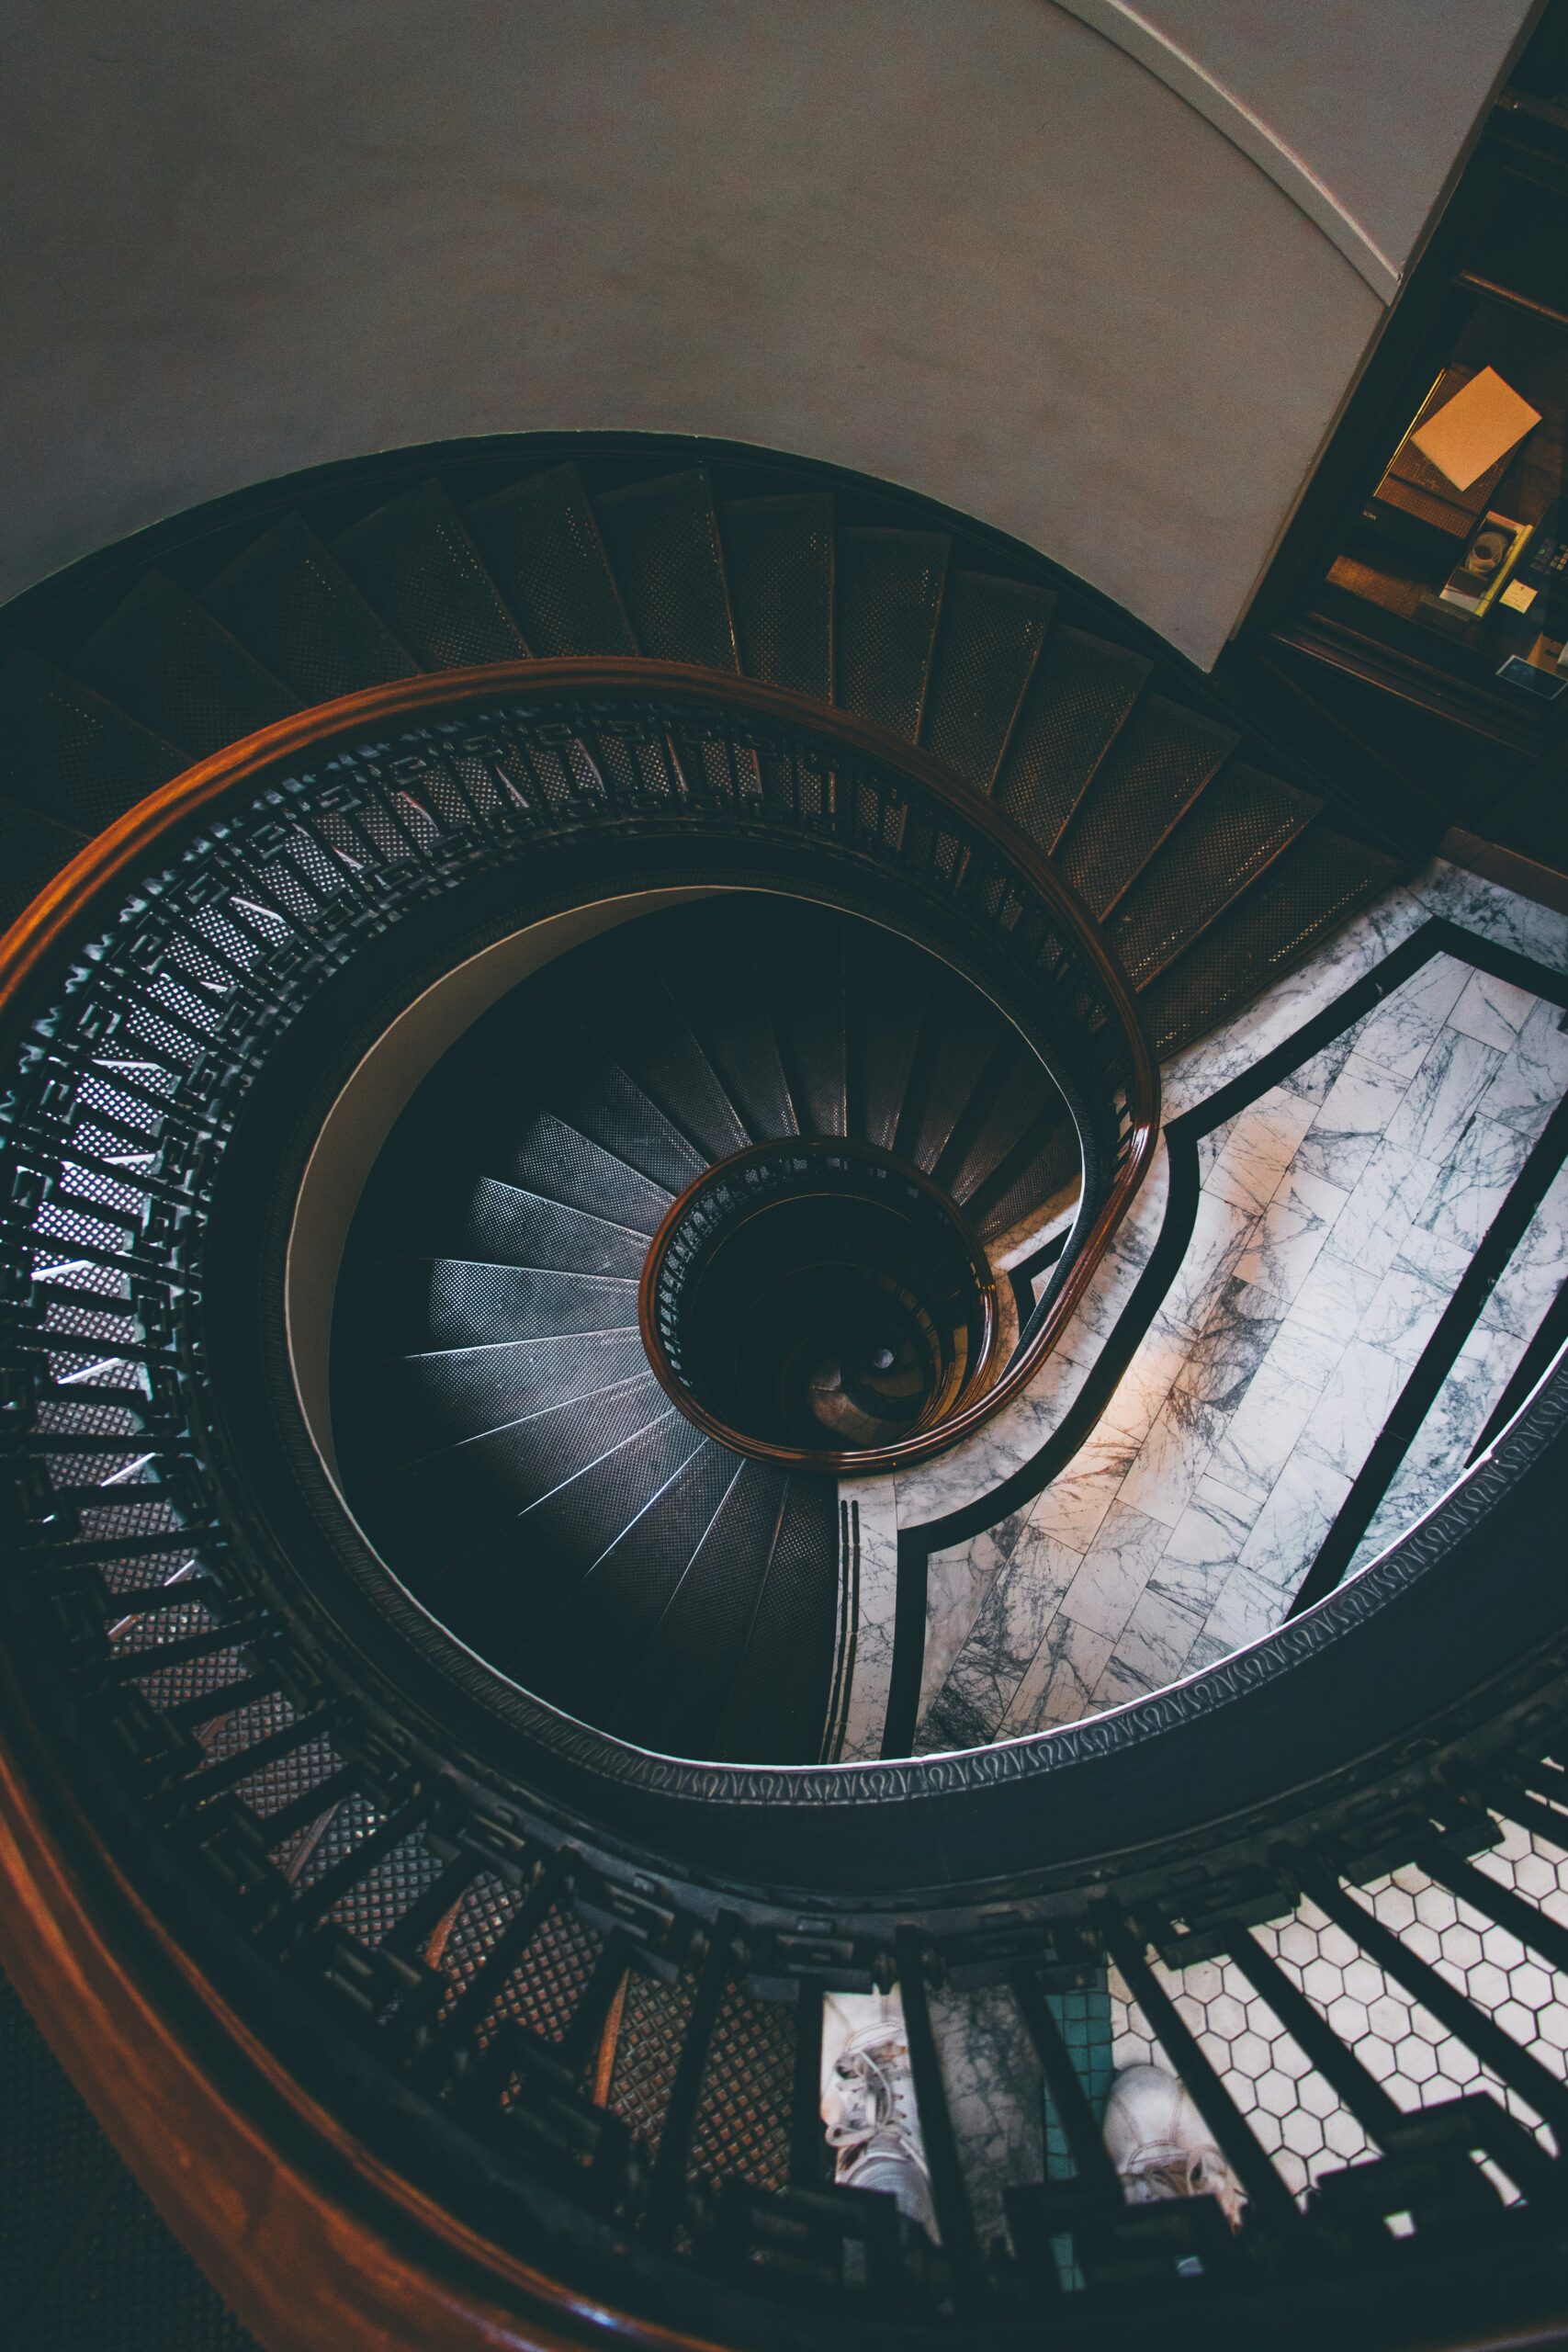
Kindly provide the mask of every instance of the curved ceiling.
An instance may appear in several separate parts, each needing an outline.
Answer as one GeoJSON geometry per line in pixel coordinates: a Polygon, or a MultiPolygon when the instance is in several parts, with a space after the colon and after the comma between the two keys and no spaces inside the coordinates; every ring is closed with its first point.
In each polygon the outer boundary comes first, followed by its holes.
{"type": "MultiPolygon", "coordinates": [[[[21,0],[0,18],[0,135],[10,179],[0,275],[8,333],[0,364],[0,428],[9,480],[0,595],[146,523],[250,481],[371,448],[486,432],[593,427],[696,433],[762,443],[899,481],[1011,531],[1081,573],[1204,663],[1231,629],[1384,311],[1371,284],[1281,184],[1160,76],[1051,0],[796,0],[784,11],[734,0],[564,0],[529,9],[489,0],[291,0],[215,15],[206,0],[21,0]]],[[[1175,41],[1204,39],[1206,65],[1298,150],[1387,252],[1436,197],[1472,100],[1506,53],[1524,0],[1147,1],[1175,41]],[[1402,24],[1404,71],[1381,77],[1376,107],[1334,89],[1371,70],[1379,18],[1402,24]],[[1410,63],[1435,9],[1444,26],[1434,62],[1410,63]],[[1403,157],[1386,197],[1367,197],[1381,155],[1403,157]]]]}

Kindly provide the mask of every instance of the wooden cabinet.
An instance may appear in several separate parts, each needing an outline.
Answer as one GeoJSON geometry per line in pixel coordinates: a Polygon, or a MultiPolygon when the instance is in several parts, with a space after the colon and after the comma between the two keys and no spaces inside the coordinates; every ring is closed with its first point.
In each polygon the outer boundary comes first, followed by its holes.
{"type": "Polygon", "coordinates": [[[1269,707],[1318,763],[1355,760],[1369,830],[1416,852],[1454,829],[1568,873],[1568,28],[1555,9],[1495,109],[1386,328],[1243,628],[1220,664],[1220,679],[1260,713],[1269,707]],[[1486,368],[1538,414],[1538,420],[1496,469],[1465,490],[1431,472],[1403,443],[1425,406],[1439,407],[1486,368]],[[1506,568],[1462,604],[1443,593],[1476,530],[1485,533],[1478,561],[1519,544],[1485,521],[1490,514],[1529,529],[1511,575],[1506,568]]]}

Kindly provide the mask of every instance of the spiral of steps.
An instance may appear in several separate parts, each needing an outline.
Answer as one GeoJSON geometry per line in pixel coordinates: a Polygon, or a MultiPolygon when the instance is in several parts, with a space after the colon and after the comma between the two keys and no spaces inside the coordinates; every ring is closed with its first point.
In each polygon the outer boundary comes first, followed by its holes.
{"type": "MultiPolygon", "coordinates": [[[[355,2194],[401,2260],[386,2341],[451,2251],[482,2275],[519,2339],[931,2346],[1038,2341],[1047,2301],[1064,2344],[1141,2342],[1198,2311],[1214,2343],[1320,2342],[1366,2290],[1391,2347],[1479,2312],[1488,2263],[1544,2308],[1562,2272],[1561,2159],[1533,2132],[1568,2130],[1554,2068],[1400,1938],[1387,1874],[1461,1898],[1559,1977],[1568,1939],[1533,1896],[1537,1841],[1566,1850],[1560,1603],[1541,1562],[1561,1520],[1562,1399],[1543,1392],[1504,1449],[1480,1502],[1426,1530],[1423,1678],[1404,1675],[1397,1610],[1329,1606],[1326,1633],[1213,1723],[1199,1707],[965,1756],[834,1764],[844,1657],[846,1528],[858,1472],[949,1415],[1020,1362],[1009,1251],[1106,1187],[1114,1097],[1098,1141],[1082,1117],[1081,1071],[919,908],[905,927],[850,886],[853,755],[918,753],[1051,865],[1119,957],[1161,1058],[1228,1017],[1399,870],[1349,806],[1216,709],[1201,681],[1077,583],[999,540],[880,487],[755,454],[584,441],[377,462],[284,485],[118,550],[4,616],[0,785],[12,945],[47,919],[51,881],[89,842],[129,845],[20,1015],[14,1126],[23,1180],[42,1168],[67,1069],[85,1107],[33,1189],[7,1215],[6,1330],[23,1572],[5,1589],[17,1747],[98,1838],[185,1971],[169,2015],[243,2021],[268,2098],[327,2114],[364,2157],[355,2194]],[[168,780],[255,733],[386,683],[504,666],[511,707],[532,710],[536,799],[510,878],[550,862],[551,795],[598,819],[622,793],[615,921],[571,938],[501,993],[411,1080],[346,1227],[316,1434],[393,1607],[412,1600],[459,1662],[402,1684],[401,1624],[356,1648],[379,1591],[287,1556],[276,1528],[306,1525],[306,1502],[245,1516],[249,1390],[222,1395],[205,1281],[266,1238],[239,1227],[220,1253],[199,1229],[220,1151],[287,1103],[290,1024],[362,951],[383,985],[398,931],[332,931],[402,886],[440,893],[508,879],[394,756],[422,719],[465,745],[473,679],[371,740],[322,719],[331,761],[379,768],[356,820],[306,756],[292,808],[316,863],[351,888],[294,910],[240,792],[137,850],[136,812],[168,780]],[[836,1993],[897,1985],[929,2162],[934,2234],[835,2179],[819,2111],[825,2007],[836,1993]],[[1234,2241],[1201,2199],[1123,2203],[1089,2101],[1134,2010],[1213,2127],[1249,2203],[1234,2241]],[[1201,2037],[1197,1971],[1272,2010],[1361,2133],[1357,2162],[1298,2193],[1221,2080],[1201,2037]],[[1493,2071],[1490,2086],[1396,2111],[1295,1966],[1304,1939],[1371,1960],[1493,2071]],[[840,799],[789,834],[778,785],[785,695],[839,728],[840,799]],[[627,666],[549,752],[545,690],[528,706],[525,664],[627,666]],[[734,871],[658,865],[659,797],[729,834],[734,871]],[[1472,1630],[1479,1668],[1440,1635],[1485,1560],[1518,1594],[1472,1630]],[[254,1080],[262,1110],[180,1100],[185,1069],[221,1036],[235,1092],[254,1080]],[[637,663],[664,665],[652,733],[616,732],[637,663]],[[189,919],[188,961],[149,980],[155,918],[189,919]],[[999,2180],[977,2080],[1016,2127],[1012,2173],[999,2180]],[[482,1720],[475,1663],[526,1702],[482,1720]],[[682,737],[670,664],[707,716],[682,737]]],[[[266,2339],[288,2342],[278,2160],[247,2269],[182,2190],[198,2170],[176,2101],[126,2134],[206,2266],[266,2339]]],[[[153,2290],[94,2312],[97,2352],[239,2341],[139,2206],[153,2290]]],[[[99,2211],[26,2264],[29,2352],[75,2307],[69,2247],[99,2243],[99,2211]]],[[[28,1947],[17,1973],[42,2016],[48,1986],[28,1947]]]]}
{"type": "MultiPolygon", "coordinates": [[[[987,1237],[1073,1194],[1077,1141],[1066,1103],[1042,1063],[989,1000],[933,957],[866,921],[761,893],[729,893],[629,923],[558,960],[472,1028],[421,1090],[385,1150],[350,1243],[336,1312],[334,1434],[344,1491],[384,1557],[459,1637],[536,1693],[642,1747],[733,1760],[813,1762],[824,1752],[834,1654],[840,1533],[836,1482],[821,1469],[749,1456],[693,1423],[655,1376],[638,1325],[637,1283],[652,1238],[705,1172],[764,1145],[829,1141],[872,1156],[907,1194],[912,1170],[987,1237]]],[[[882,1387],[868,1430],[896,1435],[916,1319],[891,1305],[829,1392],[842,1417],[846,1377],[882,1387]]],[[[824,1279],[840,1314],[875,1227],[857,1226],[824,1279]]],[[[819,1179],[814,1197],[830,1217],[834,1197],[819,1179]]],[[[854,1444],[828,1424],[818,1442],[854,1444]]],[[[753,1331],[759,1306],[736,1309],[753,1331]]]]}
{"type": "Polygon", "coordinates": [[[1203,1032],[1389,883],[1395,863],[1213,711],[1194,676],[1139,648],[1086,593],[1037,562],[986,571],[987,551],[949,531],[858,518],[889,504],[818,488],[769,489],[786,470],[584,460],[541,467],[473,496],[468,475],[417,480],[384,503],[333,490],[265,524],[217,524],[171,547],[151,569],[133,552],[90,594],[52,588],[21,611],[0,677],[5,914],[15,914],[84,843],[181,769],[292,713],[394,678],[521,659],[611,655],[694,664],[778,684],[859,716],[928,751],[1037,843],[1103,926],[1138,990],[1161,1055],[1203,1032]]]}

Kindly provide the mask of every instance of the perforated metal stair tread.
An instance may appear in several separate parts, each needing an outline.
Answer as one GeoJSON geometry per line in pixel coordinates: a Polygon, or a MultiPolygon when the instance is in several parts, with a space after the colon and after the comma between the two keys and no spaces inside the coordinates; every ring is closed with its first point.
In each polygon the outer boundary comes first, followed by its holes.
{"type": "Polygon", "coordinates": [[[220,624],[180,587],[158,572],[150,572],[129,594],[76,655],[71,667],[77,678],[193,760],[206,756],[299,708],[299,699],[250,655],[220,624]]]}
{"type": "Polygon", "coordinates": [[[1290,785],[1230,758],[1214,775],[1163,849],[1122,899],[1111,926],[1111,940],[1135,986],[1145,986],[1251,885],[1322,809],[1319,800],[1290,785]]]}
{"type": "Polygon", "coordinates": [[[301,517],[292,514],[262,534],[201,592],[200,601],[221,625],[307,705],[326,701],[387,680],[414,674],[419,666],[367,603],[331,550],[301,517]]]}
{"type": "Polygon", "coordinates": [[[719,521],[740,666],[745,674],[829,703],[833,697],[834,509],[830,495],[807,494],[731,502],[720,508],[719,521]]]}
{"type": "Polygon", "coordinates": [[[1166,1057],[1252,999],[1273,974],[1300,960],[1314,943],[1339,926],[1356,908],[1391,885],[1399,871],[1394,862],[1318,824],[1292,842],[1250,890],[1146,989],[1142,1002],[1159,1053],[1166,1057]]]}
{"type": "Polygon", "coordinates": [[[433,481],[418,484],[341,533],[333,550],[362,594],[420,667],[428,672],[522,659],[529,648],[444,488],[433,481]]]}
{"type": "Polygon", "coordinates": [[[176,749],[62,670],[31,653],[13,654],[0,672],[0,735],[5,744],[5,769],[0,789],[7,801],[90,838],[187,763],[176,749]]]}
{"type": "Polygon", "coordinates": [[[850,528],[840,532],[836,547],[835,616],[836,699],[840,707],[870,719],[913,742],[919,735],[950,553],[950,540],[936,534],[878,528],[850,528]]]}
{"type": "Polygon", "coordinates": [[[976,791],[990,792],[1044,642],[1056,600],[1050,593],[1025,583],[955,570],[947,580],[938,643],[922,719],[921,742],[976,791]]]}
{"type": "MultiPolygon", "coordinates": [[[[635,1517],[536,1628],[530,1668],[537,1690],[568,1712],[614,1718],[616,1695],[631,1675],[640,1670],[643,1654],[740,1470],[740,1459],[712,1440],[704,1439],[674,1466],[666,1483],[651,1493],[635,1517]]],[[[693,1662],[688,1656],[668,1666],[684,1688],[688,1704],[701,1694],[693,1691],[693,1662]]],[[[744,1576],[749,1564],[737,1561],[733,1572],[744,1576]]]]}
{"type": "Polygon", "coordinates": [[[468,507],[465,518],[474,541],[534,653],[541,658],[636,654],[636,640],[599,534],[591,501],[576,467],[568,464],[531,477],[468,507]]]}
{"type": "Polygon", "coordinates": [[[631,485],[602,495],[594,503],[598,524],[642,653],[650,658],[735,671],[739,662],[717,521],[706,472],[692,470],[631,485]]]}
{"type": "Polygon", "coordinates": [[[1145,658],[1068,627],[1056,627],[1043,650],[994,790],[997,805],[1048,854],[1053,854],[1099,766],[1136,703],[1153,667],[1145,658]]]}
{"type": "Polygon", "coordinates": [[[759,1584],[772,1553],[789,1482],[784,1473],[761,1464],[744,1462],[651,1633],[634,1674],[614,1706],[609,1725],[622,1737],[660,1752],[678,1752],[687,1745],[707,1754],[751,1623],[759,1584]]]}
{"type": "Polygon", "coordinates": [[[0,824],[4,830],[6,854],[0,868],[0,922],[8,923],[22,913],[53,877],[86,845],[87,836],[14,804],[0,803],[0,824]]]}
{"type": "Polygon", "coordinates": [[[1058,869],[1101,922],[1156,853],[1236,743],[1234,731],[1178,707],[1160,695],[1147,695],[1129,715],[1098,767],[1055,854],[1058,869]]]}

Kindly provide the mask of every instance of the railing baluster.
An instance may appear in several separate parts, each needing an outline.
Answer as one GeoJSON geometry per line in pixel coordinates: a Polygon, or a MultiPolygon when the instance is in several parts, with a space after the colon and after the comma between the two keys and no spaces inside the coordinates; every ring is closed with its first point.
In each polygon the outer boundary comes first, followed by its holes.
{"type": "Polygon", "coordinates": [[[917,2109],[931,2180],[937,2229],[951,2270],[955,2300],[961,2311],[972,2310],[983,2298],[984,2286],[980,2249],[956,2143],[931,2018],[919,1930],[905,1925],[896,1934],[896,1965],[909,2046],[917,2109]]]}
{"type": "Polygon", "coordinates": [[[1418,1850],[1417,1862],[1432,1879],[1543,1958],[1552,1969],[1568,1977],[1568,1929],[1540,1907],[1436,1842],[1418,1850]]]}
{"type": "Polygon", "coordinates": [[[656,2244],[666,2244],[672,2237],[680,2214],[691,2144],[711,2040],[732,1958],[735,1924],[728,1915],[720,1914],[710,1931],[693,2007],[664,2116],[644,2218],[645,2233],[656,2244]]]}
{"type": "Polygon", "coordinates": [[[824,1994],[819,1987],[803,1983],[797,1996],[795,2044],[790,2128],[790,2179],[795,2187],[818,2188],[831,2177],[832,2169],[820,2111],[820,2080],[824,1994]]]}
{"type": "Polygon", "coordinates": [[[1090,2190],[1121,2198],[1122,2187],[1082,2082],[1037,1975],[1024,1965],[1011,1972],[1011,1985],[1052,2098],[1056,2105],[1072,2157],[1075,2174],[1090,2190]]]}
{"type": "Polygon", "coordinates": [[[1288,2241],[1300,2235],[1304,2225],[1294,2199],[1198,2042],[1145,1959],[1143,1943],[1129,1928],[1116,1928],[1108,1936],[1109,1951],[1247,2197],[1257,2220],[1288,2241]]]}
{"type": "Polygon", "coordinates": [[[1561,2146],[1568,2147],[1568,2088],[1435,1969],[1414,1953],[1371,1913],[1344,1892],[1337,1879],[1315,1869],[1302,1871],[1303,1888],[1322,1911],[1442,2025],[1550,2124],[1561,2146]]]}
{"type": "Polygon", "coordinates": [[[1402,2111],[1378,2081],[1332,2030],[1318,2010],[1252,1935],[1243,1932],[1230,1948],[1229,1958],[1244,1974],[1345,2107],[1374,2142],[1386,2146],[1391,2131],[1398,2126],[1402,2111]]]}

